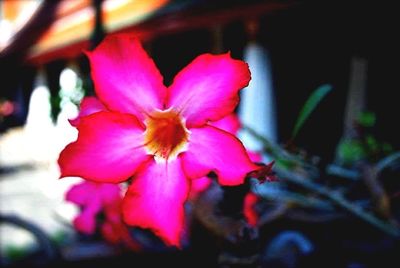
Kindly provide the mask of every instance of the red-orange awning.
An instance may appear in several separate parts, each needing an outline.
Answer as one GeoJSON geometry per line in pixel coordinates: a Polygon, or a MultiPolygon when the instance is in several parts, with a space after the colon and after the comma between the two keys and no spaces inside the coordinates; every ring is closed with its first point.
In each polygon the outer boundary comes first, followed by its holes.
{"type": "MultiPolygon", "coordinates": [[[[76,0],[74,1],[64,1],[59,8],[56,21],[52,25],[48,32],[40,38],[39,42],[34,45],[30,53],[31,58],[38,57],[45,52],[58,49],[78,43],[89,39],[94,27],[94,10],[91,5],[91,0],[76,0]]],[[[125,27],[135,24],[143,20],[159,8],[168,3],[168,0],[105,0],[102,5],[103,9],[104,25],[106,32],[113,32],[125,27]]]]}
{"type": "MultiPolygon", "coordinates": [[[[45,62],[54,57],[73,57],[82,52],[82,49],[87,48],[89,38],[94,29],[95,17],[95,11],[92,5],[93,0],[63,0],[57,8],[55,19],[50,27],[30,49],[28,53],[28,60],[37,63],[45,62]]],[[[102,7],[103,26],[107,32],[114,32],[136,24],[146,19],[156,11],[167,4],[170,0],[103,0],[102,7]]],[[[44,1],[6,0],[1,3],[2,16],[1,21],[13,26],[11,34],[14,34],[27,23],[29,19],[44,1]],[[26,12],[25,16],[22,12],[26,12]]],[[[6,47],[11,40],[5,40],[0,46],[0,51],[6,47]]]]}
{"type": "MultiPolygon", "coordinates": [[[[166,0],[103,0],[102,7],[103,25],[107,33],[118,32],[129,32],[133,33],[144,41],[156,35],[171,33],[200,27],[204,28],[222,25],[234,20],[253,20],[269,12],[287,8],[293,4],[292,2],[266,1],[256,2],[252,4],[218,8],[208,8],[198,9],[183,9],[178,12],[168,13],[148,19],[152,15],[159,9],[164,7],[172,1],[166,0]]],[[[76,57],[89,47],[89,40],[94,28],[95,18],[95,11],[92,5],[93,0],[63,0],[57,8],[54,22],[45,33],[32,46],[28,52],[27,61],[36,64],[42,64],[58,58],[68,59],[76,57]]],[[[32,1],[20,0],[6,0],[0,3],[16,2],[21,3],[32,1]]],[[[14,9],[21,6],[15,4],[14,9]]],[[[17,14],[10,11],[9,14],[17,14]]],[[[45,1],[39,0],[40,4],[45,1]]]]}

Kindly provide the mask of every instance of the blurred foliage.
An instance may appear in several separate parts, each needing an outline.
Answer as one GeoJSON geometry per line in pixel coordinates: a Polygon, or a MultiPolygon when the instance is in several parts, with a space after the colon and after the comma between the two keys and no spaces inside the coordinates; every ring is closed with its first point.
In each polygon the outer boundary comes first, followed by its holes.
{"type": "Polygon", "coordinates": [[[338,144],[338,155],[340,164],[347,167],[351,167],[360,161],[367,161],[375,163],[384,157],[392,153],[393,153],[393,146],[387,143],[380,141],[374,136],[373,131],[377,120],[375,114],[369,111],[361,113],[358,117],[356,122],[354,122],[356,132],[354,137],[345,139],[338,144]]]}
{"type": "Polygon", "coordinates": [[[357,121],[360,126],[367,127],[372,127],[375,125],[376,121],[376,117],[375,113],[367,111],[366,112],[362,112],[358,117],[358,119],[357,121]]]}
{"type": "Polygon", "coordinates": [[[22,247],[23,246],[12,245],[8,245],[5,250],[5,257],[6,257],[12,261],[15,261],[20,260],[26,257],[29,253],[29,251],[26,246],[22,247]]]}
{"type": "Polygon", "coordinates": [[[399,220],[395,210],[399,199],[392,199],[398,192],[398,187],[395,189],[388,186],[393,184],[393,177],[387,178],[385,174],[389,169],[396,174],[400,174],[400,169],[392,167],[400,167],[400,153],[395,151],[392,145],[381,141],[374,135],[377,119],[373,112],[368,111],[361,113],[353,124],[354,130],[351,138],[344,139],[337,144],[338,159],[331,163],[324,162],[319,156],[312,155],[306,150],[295,145],[294,138],[323,99],[332,89],[330,85],[322,85],[314,91],[303,105],[296,122],[291,140],[283,145],[275,144],[251,129],[244,126],[253,136],[264,144],[264,152],[271,158],[275,160],[274,171],[277,175],[279,183],[273,185],[269,184],[253,184],[254,190],[264,201],[268,203],[269,209],[259,210],[261,221],[260,225],[287,218],[294,221],[313,223],[317,222],[324,223],[342,221],[350,222],[355,218],[359,219],[388,235],[390,241],[397,241],[400,237],[399,220]],[[327,164],[321,166],[321,162],[327,164]]]}

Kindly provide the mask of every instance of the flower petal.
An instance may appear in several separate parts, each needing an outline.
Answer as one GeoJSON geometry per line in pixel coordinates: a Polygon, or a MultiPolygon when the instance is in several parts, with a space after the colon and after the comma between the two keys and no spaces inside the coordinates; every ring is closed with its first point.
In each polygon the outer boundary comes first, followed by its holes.
{"type": "Polygon", "coordinates": [[[95,97],[85,97],[81,102],[80,106],[79,115],[74,119],[70,119],[69,121],[72,126],[77,127],[80,121],[80,118],[100,111],[106,111],[106,109],[102,103],[95,97]]]}
{"type": "Polygon", "coordinates": [[[85,205],[81,206],[81,211],[79,215],[74,219],[73,223],[76,229],[81,232],[87,234],[92,234],[95,232],[96,226],[96,215],[101,211],[102,207],[101,201],[101,197],[96,195],[95,192],[89,192],[89,194],[86,194],[87,200],[85,205]]]}
{"type": "Polygon", "coordinates": [[[186,67],[178,73],[169,89],[169,95],[167,107],[175,109],[180,112],[186,118],[188,127],[199,126],[203,126],[208,120],[214,121],[218,120],[232,112],[238,103],[239,99],[238,94],[239,90],[247,86],[250,80],[250,74],[248,66],[245,62],[232,59],[229,53],[221,55],[202,54],[198,57],[186,67]]]}
{"type": "Polygon", "coordinates": [[[188,150],[181,155],[183,167],[186,175],[192,178],[198,178],[204,176],[211,171],[217,172],[219,183],[223,185],[237,185],[243,183],[247,173],[259,169],[259,167],[251,162],[242,144],[235,136],[217,128],[210,126],[206,126],[201,128],[195,128],[191,129],[191,133],[188,150]]]}
{"type": "Polygon", "coordinates": [[[244,204],[243,209],[244,215],[249,225],[254,227],[257,226],[257,225],[259,218],[258,214],[255,209],[255,206],[259,200],[259,197],[255,194],[252,192],[248,192],[245,197],[244,200],[244,204]]]}
{"type": "MultiPolygon", "coordinates": [[[[106,241],[107,241],[113,244],[120,242],[121,238],[121,236],[119,231],[120,230],[114,227],[116,226],[111,223],[106,221],[106,222],[103,223],[101,227],[101,232],[106,241]]],[[[118,227],[120,227],[119,225],[118,227]]]]}
{"type": "Polygon", "coordinates": [[[73,224],[75,228],[75,229],[82,233],[90,235],[95,233],[96,227],[96,215],[94,212],[93,214],[91,210],[84,210],[73,220],[73,224]]]}
{"type": "Polygon", "coordinates": [[[211,122],[210,125],[226,131],[232,134],[236,135],[241,126],[241,124],[238,117],[233,113],[232,113],[227,116],[226,116],[219,120],[214,122],[211,122]]]}
{"type": "Polygon", "coordinates": [[[86,181],[83,181],[73,185],[72,186],[66,193],[65,198],[68,201],[78,205],[83,206],[90,202],[91,198],[90,198],[94,193],[94,189],[93,185],[94,183],[86,181]]]}
{"type": "Polygon", "coordinates": [[[200,194],[209,188],[212,183],[212,179],[206,176],[197,179],[193,179],[191,182],[191,185],[189,197],[190,200],[194,200],[197,199],[200,194]]]}
{"type": "Polygon", "coordinates": [[[99,182],[110,182],[114,183],[124,181],[134,174],[137,168],[151,156],[146,155],[143,145],[143,130],[135,117],[127,114],[108,112],[99,112],[82,118],[78,127],[79,133],[77,141],[70,144],[61,152],[58,162],[61,170],[61,177],[72,176],[76,176],[99,182]]]}
{"type": "Polygon", "coordinates": [[[156,108],[162,109],[167,91],[163,83],[163,79],[152,59],[147,54],[137,39],[125,34],[107,36],[93,52],[86,52],[91,64],[91,72],[95,87],[96,93],[99,98],[110,110],[134,114],[138,118],[142,120],[145,114],[156,108]]]}
{"type": "Polygon", "coordinates": [[[123,201],[123,216],[127,224],[137,226],[143,228],[150,228],[157,235],[168,245],[180,247],[184,224],[184,203],[188,195],[189,189],[189,184],[182,170],[180,158],[160,163],[152,160],[138,172],[128,190],[123,201]]]}
{"type": "Polygon", "coordinates": [[[252,161],[256,163],[261,163],[262,161],[262,154],[258,152],[254,151],[247,150],[247,154],[248,154],[251,160],[252,161]]]}
{"type": "Polygon", "coordinates": [[[109,205],[118,207],[118,201],[122,199],[121,188],[119,184],[107,183],[98,183],[97,182],[98,186],[97,194],[101,196],[103,204],[105,205],[109,205]]]}

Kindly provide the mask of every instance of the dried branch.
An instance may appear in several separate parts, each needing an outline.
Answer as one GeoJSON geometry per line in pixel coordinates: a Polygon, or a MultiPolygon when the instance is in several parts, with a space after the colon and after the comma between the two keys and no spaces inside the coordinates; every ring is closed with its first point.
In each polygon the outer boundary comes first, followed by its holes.
{"type": "MultiPolygon", "coordinates": [[[[305,161],[274,144],[247,126],[242,127],[264,144],[265,151],[271,154],[271,156],[277,159],[284,159],[293,163],[293,166],[298,168],[291,171],[277,167],[275,169],[279,177],[286,179],[287,181],[298,185],[304,188],[327,198],[337,205],[345,209],[361,219],[367,222],[388,234],[397,238],[400,238],[400,229],[392,224],[381,220],[371,213],[366,211],[361,207],[344,198],[341,193],[338,192],[313,182],[312,180],[319,173],[318,168],[305,162],[305,161]]],[[[386,167],[392,164],[400,159],[400,152],[399,152],[381,160],[376,166],[376,174],[382,171],[386,167]]],[[[388,205],[383,200],[382,206],[384,211],[388,205]]],[[[378,196],[382,197],[381,192],[378,196]]]]}
{"type": "Polygon", "coordinates": [[[261,226],[262,226],[266,224],[284,216],[287,212],[290,207],[289,203],[284,202],[280,202],[282,203],[279,203],[271,210],[267,212],[262,213],[259,218],[258,224],[256,225],[261,226]]]}
{"type": "Polygon", "coordinates": [[[335,209],[330,202],[311,196],[307,196],[300,193],[296,193],[288,191],[281,189],[276,189],[272,190],[268,189],[268,185],[262,185],[262,187],[258,186],[253,187],[254,192],[261,197],[266,199],[275,201],[279,203],[287,203],[293,205],[297,205],[303,207],[312,208],[321,210],[332,211],[335,209]]]}
{"type": "Polygon", "coordinates": [[[379,219],[372,214],[366,211],[360,207],[354,204],[350,201],[346,199],[339,193],[311,181],[307,178],[300,175],[296,173],[291,172],[287,170],[280,169],[276,171],[280,178],[285,179],[290,182],[298,185],[311,191],[319,194],[327,198],[339,206],[345,209],[361,219],[367,222],[376,227],[382,231],[394,237],[399,238],[400,236],[400,230],[399,228],[379,219]]]}
{"type": "Polygon", "coordinates": [[[382,159],[375,165],[376,171],[377,173],[381,173],[383,170],[397,162],[400,162],[400,152],[396,152],[382,159]]]}
{"type": "Polygon", "coordinates": [[[378,179],[378,173],[375,166],[363,163],[360,168],[361,169],[362,177],[371,195],[373,204],[374,204],[377,212],[388,219],[391,218],[390,203],[389,197],[387,195],[382,185],[378,179]]]}
{"type": "Polygon", "coordinates": [[[309,174],[314,177],[318,177],[319,173],[318,169],[315,166],[308,163],[298,156],[289,152],[280,146],[270,141],[266,138],[248,126],[242,125],[242,128],[247,131],[262,143],[264,147],[263,150],[277,160],[280,160],[285,162],[291,166],[300,166],[308,170],[309,174]]]}

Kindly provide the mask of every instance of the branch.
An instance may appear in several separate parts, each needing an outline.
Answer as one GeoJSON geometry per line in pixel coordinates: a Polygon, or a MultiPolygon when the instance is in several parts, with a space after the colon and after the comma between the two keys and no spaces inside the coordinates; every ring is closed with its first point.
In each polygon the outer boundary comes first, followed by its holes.
{"type": "Polygon", "coordinates": [[[400,229],[390,224],[379,219],[372,214],[364,210],[360,207],[352,204],[349,200],[345,199],[340,193],[334,192],[328,188],[315,183],[302,176],[292,172],[280,169],[276,171],[280,177],[285,179],[288,181],[301,186],[307,189],[326,197],[332,201],[339,206],[345,209],[361,219],[367,222],[376,227],[382,231],[394,237],[399,238],[400,236],[400,229]]]}
{"type": "Polygon", "coordinates": [[[393,164],[393,163],[400,162],[400,152],[396,152],[382,159],[377,163],[375,167],[377,173],[381,173],[384,169],[393,164]]]}
{"type": "Polygon", "coordinates": [[[247,131],[258,140],[262,143],[264,147],[263,150],[268,153],[274,158],[285,162],[291,166],[301,166],[309,171],[310,175],[314,176],[318,176],[319,172],[315,166],[308,163],[298,156],[289,152],[278,145],[270,141],[266,138],[251,128],[245,125],[242,125],[243,130],[247,131]]]}

